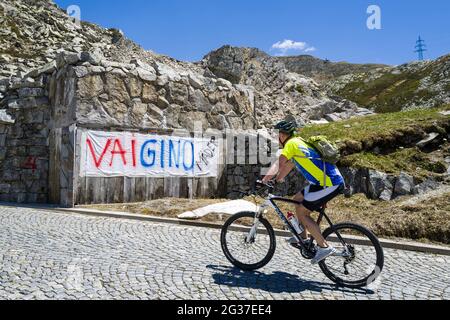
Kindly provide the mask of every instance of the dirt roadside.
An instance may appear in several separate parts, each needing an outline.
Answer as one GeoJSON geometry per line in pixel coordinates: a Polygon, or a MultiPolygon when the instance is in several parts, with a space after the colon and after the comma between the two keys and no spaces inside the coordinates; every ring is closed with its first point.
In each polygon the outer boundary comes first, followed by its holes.
{"type": "MultiPolygon", "coordinates": [[[[408,239],[426,243],[445,244],[450,244],[450,186],[418,196],[401,197],[393,201],[385,202],[367,199],[364,195],[359,194],[349,198],[341,196],[331,202],[327,211],[334,223],[349,221],[361,224],[372,230],[380,237],[395,239],[408,239]]],[[[189,199],[166,198],[140,203],[95,205],[81,206],[77,208],[88,208],[102,210],[126,212],[161,217],[177,218],[179,214],[213,204],[229,200],[223,199],[189,199]]],[[[199,221],[222,223],[229,217],[224,214],[209,214],[199,221]]],[[[270,212],[266,217],[275,228],[283,229],[283,225],[274,212],[270,212]]],[[[280,205],[284,211],[290,210],[294,211],[294,207],[287,205],[280,205]]],[[[255,199],[247,196],[246,200],[261,203],[263,199],[255,199]]]]}

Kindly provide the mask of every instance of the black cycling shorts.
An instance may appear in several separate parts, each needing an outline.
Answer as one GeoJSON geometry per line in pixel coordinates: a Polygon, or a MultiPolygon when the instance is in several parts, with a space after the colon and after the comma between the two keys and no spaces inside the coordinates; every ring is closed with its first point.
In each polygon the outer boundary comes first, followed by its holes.
{"type": "Polygon", "coordinates": [[[319,211],[327,203],[333,199],[344,191],[345,187],[344,185],[340,185],[332,187],[324,188],[320,186],[312,185],[308,185],[302,192],[304,199],[303,203],[302,203],[304,207],[311,211],[319,211]]]}

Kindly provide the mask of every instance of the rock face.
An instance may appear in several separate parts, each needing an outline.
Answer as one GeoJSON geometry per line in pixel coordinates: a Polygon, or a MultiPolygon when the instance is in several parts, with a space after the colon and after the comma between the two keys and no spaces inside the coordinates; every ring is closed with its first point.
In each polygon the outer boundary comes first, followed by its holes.
{"type": "Polygon", "coordinates": [[[359,108],[356,104],[338,97],[325,94],[318,84],[312,79],[288,70],[283,62],[257,49],[251,48],[241,48],[225,46],[205,56],[200,64],[216,76],[224,78],[233,83],[253,87],[255,92],[256,117],[261,127],[270,127],[276,121],[290,115],[306,122],[313,120],[322,120],[328,115],[327,121],[336,121],[362,115],[371,114],[370,110],[359,108]]]}

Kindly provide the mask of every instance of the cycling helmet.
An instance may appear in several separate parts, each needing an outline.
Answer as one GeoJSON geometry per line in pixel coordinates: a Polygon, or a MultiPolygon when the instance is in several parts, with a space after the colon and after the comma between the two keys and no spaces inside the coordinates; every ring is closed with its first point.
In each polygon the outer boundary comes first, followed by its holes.
{"type": "Polygon", "coordinates": [[[284,120],[276,124],[275,129],[280,131],[280,132],[292,135],[296,132],[297,128],[297,124],[295,123],[297,122],[284,120]]]}

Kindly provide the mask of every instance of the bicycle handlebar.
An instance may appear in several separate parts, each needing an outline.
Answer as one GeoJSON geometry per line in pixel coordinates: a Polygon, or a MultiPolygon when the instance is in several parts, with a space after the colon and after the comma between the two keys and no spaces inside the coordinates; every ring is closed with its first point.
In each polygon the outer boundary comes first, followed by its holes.
{"type": "Polygon", "coordinates": [[[232,192],[239,193],[246,196],[254,195],[258,195],[262,192],[266,190],[274,191],[272,190],[276,187],[275,186],[273,182],[265,183],[260,180],[258,180],[255,182],[255,186],[254,190],[248,191],[236,190],[232,190],[232,192]],[[259,187],[259,190],[257,190],[257,187],[259,187]]]}
{"type": "Polygon", "coordinates": [[[274,183],[275,182],[271,181],[267,183],[262,182],[264,181],[258,180],[256,181],[256,185],[258,185],[264,187],[268,189],[274,189],[275,187],[274,183]]]}

